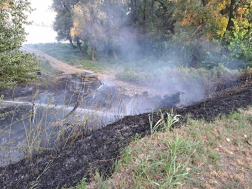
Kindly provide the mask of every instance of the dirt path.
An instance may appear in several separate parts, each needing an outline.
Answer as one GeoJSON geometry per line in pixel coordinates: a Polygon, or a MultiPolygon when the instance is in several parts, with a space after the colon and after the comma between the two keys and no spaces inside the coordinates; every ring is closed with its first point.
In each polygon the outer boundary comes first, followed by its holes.
{"type": "Polygon", "coordinates": [[[34,53],[39,56],[43,57],[50,62],[51,66],[55,69],[58,69],[56,70],[62,71],[67,74],[82,73],[80,72],[84,70],[83,69],[77,68],[74,66],[68,64],[56,59],[49,55],[39,50],[34,49],[26,47],[27,46],[24,46],[21,48],[28,52],[34,53]]]}
{"type": "MultiPolygon", "coordinates": [[[[139,85],[124,81],[120,81],[115,78],[115,73],[111,70],[109,70],[109,73],[99,73],[95,72],[98,74],[98,79],[102,81],[107,85],[112,86],[116,86],[121,89],[123,94],[131,96],[137,94],[141,95],[143,91],[148,91],[149,95],[152,96],[159,95],[158,91],[154,90],[149,87],[139,86],[139,85]]],[[[80,73],[84,70],[83,69],[77,68],[74,66],[68,64],[56,59],[49,55],[39,50],[27,47],[28,46],[24,46],[21,48],[28,52],[35,53],[35,54],[44,58],[49,61],[51,65],[53,68],[63,72],[66,74],[71,74],[80,73]]]]}

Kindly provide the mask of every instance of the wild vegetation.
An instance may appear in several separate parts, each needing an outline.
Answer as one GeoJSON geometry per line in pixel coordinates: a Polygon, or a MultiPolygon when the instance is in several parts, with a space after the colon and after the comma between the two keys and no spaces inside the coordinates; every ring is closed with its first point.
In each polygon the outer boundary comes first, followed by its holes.
{"type": "MultiPolygon", "coordinates": [[[[111,108],[109,102],[115,102],[119,111],[123,110],[121,98],[129,98],[121,94],[115,98],[101,96],[102,105],[97,105],[93,97],[88,110],[91,114],[87,115],[80,121],[78,115],[73,115],[71,124],[64,119],[64,109],[72,108],[71,100],[75,100],[77,108],[79,104],[78,98],[88,93],[79,93],[74,84],[69,90],[72,95],[67,103],[62,105],[52,104],[54,97],[46,103],[35,103],[36,92],[30,103],[11,107],[11,111],[7,112],[8,108],[4,102],[0,102],[3,109],[0,116],[11,120],[11,124],[0,130],[5,146],[0,146],[2,151],[7,149],[10,153],[21,151],[25,158],[21,161],[6,168],[0,168],[0,182],[4,187],[43,188],[49,185],[70,187],[81,181],[75,188],[215,188],[250,188],[252,173],[251,151],[252,141],[251,124],[251,108],[245,109],[223,116],[240,107],[245,108],[251,104],[252,53],[251,49],[252,19],[252,0],[232,0],[228,1],[214,0],[109,0],[105,1],[95,0],[53,0],[52,8],[57,14],[54,25],[58,41],[69,41],[70,44],[62,43],[29,45],[73,66],[104,73],[115,74],[116,79],[133,82],[139,85],[152,86],[169,93],[187,90],[187,94],[195,97],[190,102],[192,106],[176,110],[187,114],[182,116],[173,113],[172,109],[158,113],[129,116],[93,133],[88,128],[88,120],[95,126],[91,129],[98,129],[98,116],[101,112],[106,114],[104,104],[111,108]],[[21,122],[25,134],[19,146],[13,146],[11,136],[16,122],[21,122]],[[16,117],[17,108],[26,114],[16,117]],[[209,97],[213,98],[197,104],[196,101],[209,97]],[[35,114],[41,118],[34,123],[35,114]],[[181,120],[179,129],[174,124],[181,120]],[[154,119],[154,114],[160,116],[159,120],[154,119]],[[197,96],[197,90],[201,92],[201,97],[197,96]],[[191,111],[193,119],[188,118],[191,111]],[[227,98],[217,99],[224,96],[227,98]]],[[[32,81],[35,77],[36,70],[41,69],[46,78],[40,77],[41,82],[34,87],[44,90],[42,96],[51,93],[50,89],[55,88],[54,94],[62,95],[65,101],[67,94],[61,91],[58,86],[67,88],[64,82],[66,78],[55,78],[56,71],[45,57],[37,57],[43,60],[38,69],[38,60],[34,55],[18,50],[25,39],[23,24],[28,24],[24,12],[31,11],[29,0],[5,0],[0,2],[0,74],[0,88],[7,88],[19,83],[32,81]]],[[[3,158],[9,154],[0,154],[3,158]]]]}
{"type": "MultiPolygon", "coordinates": [[[[151,0],[126,0],[92,1],[80,0],[70,1],[54,0],[52,8],[57,14],[54,24],[54,29],[58,35],[58,41],[68,40],[73,48],[71,56],[67,54],[59,58],[71,64],[79,65],[83,63],[85,69],[97,68],[103,70],[116,63],[130,66],[126,69],[121,68],[118,77],[120,79],[134,80],[138,83],[144,83],[145,78],[155,76],[159,68],[167,67],[171,68],[180,66],[192,68],[215,69],[225,67],[231,70],[245,68],[251,65],[251,1],[223,1],[215,0],[189,1],[185,0],[175,1],[151,0]],[[138,70],[149,66],[150,70],[138,70]],[[80,54],[76,52],[75,48],[79,48],[80,54]],[[84,54],[84,59],[80,56],[84,54]]],[[[30,11],[29,2],[25,0],[19,7],[17,2],[7,0],[2,2],[2,31],[3,35],[1,56],[4,56],[2,61],[2,79],[3,87],[11,86],[17,82],[27,81],[33,78],[37,62],[33,59],[32,55],[23,52],[14,58],[6,55],[14,55],[12,50],[17,50],[25,39],[23,24],[27,24],[24,11],[30,11]],[[19,66],[18,61],[26,57],[26,66],[19,66]],[[15,38],[8,38],[16,29],[15,38]],[[16,14],[18,10],[21,14],[16,14]],[[26,74],[21,72],[31,73],[26,74]]],[[[53,57],[53,52],[60,51],[64,48],[71,48],[66,45],[56,46],[46,49],[53,57]],[[55,51],[48,51],[55,48],[55,51]]],[[[55,52],[54,57],[59,56],[55,52]]]]}
{"type": "Polygon", "coordinates": [[[84,0],[68,1],[53,0],[52,8],[57,14],[54,24],[54,29],[58,35],[58,41],[70,41],[71,46],[67,46],[75,51],[75,55],[60,57],[71,64],[81,64],[85,68],[99,69],[100,70],[113,69],[117,79],[129,81],[143,85],[148,85],[168,80],[177,82],[181,77],[188,76],[194,79],[198,77],[199,81],[203,77],[205,81],[211,81],[216,82],[220,77],[244,71],[246,68],[251,66],[252,55],[251,52],[251,1],[221,1],[217,0],[211,1],[206,0],[198,1],[191,1],[183,0],[177,1],[155,0],[130,0],[88,1],[84,0]],[[85,59],[90,59],[94,61],[89,66],[89,61],[85,59]],[[175,73],[179,73],[178,79],[175,73]],[[170,79],[175,75],[174,79],[170,79]]]}
{"type": "Polygon", "coordinates": [[[27,53],[19,50],[25,40],[26,33],[25,32],[24,25],[28,24],[25,12],[29,12],[33,10],[30,7],[30,2],[27,0],[19,0],[15,1],[11,0],[2,0],[0,3],[0,88],[6,88],[10,87],[19,82],[28,82],[33,80],[36,76],[36,71],[38,67],[38,61],[33,54],[27,53]]]}
{"type": "Polygon", "coordinates": [[[130,0],[88,1],[84,0],[68,1],[64,1],[54,0],[52,8],[58,13],[54,25],[54,29],[58,34],[58,41],[67,40],[71,42],[76,41],[80,52],[87,55],[93,60],[97,60],[101,53],[107,56],[111,56],[115,59],[124,59],[132,61],[142,59],[147,59],[151,61],[155,64],[158,60],[164,60],[174,66],[187,66],[196,68],[203,67],[209,69],[223,65],[229,68],[234,69],[245,67],[251,65],[251,52],[250,48],[251,44],[251,1],[221,1],[217,0],[211,1],[206,0],[198,1],[193,1],[183,0],[177,1],[155,0],[130,0]],[[81,48],[81,43],[84,43],[85,47],[81,48]]]}
{"type": "MultiPolygon", "coordinates": [[[[44,52],[49,55],[70,65],[75,66],[79,66],[84,68],[88,70],[92,70],[98,72],[105,72],[109,70],[109,67],[113,66],[113,60],[100,58],[103,60],[98,61],[94,61],[90,60],[88,56],[86,56],[80,55],[78,50],[76,49],[71,48],[69,44],[67,43],[49,43],[45,44],[26,44],[27,47],[40,50],[40,51],[44,52]]],[[[82,48],[85,46],[81,44],[82,48]]]]}
{"type": "Polygon", "coordinates": [[[163,132],[153,132],[150,136],[140,139],[137,135],[133,141],[126,148],[121,151],[120,159],[113,165],[114,173],[110,179],[105,180],[103,175],[98,172],[92,175],[92,182],[88,185],[84,178],[76,187],[76,189],[86,189],[97,188],[101,189],[118,188],[196,188],[249,188],[252,184],[251,180],[252,174],[252,162],[251,158],[252,138],[251,127],[252,129],[251,108],[232,113],[229,115],[221,118],[217,118],[214,122],[208,123],[203,120],[196,120],[188,119],[186,123],[179,128],[175,128],[170,131],[170,125],[179,117],[170,116],[167,118],[161,117],[158,123],[159,127],[163,127],[163,132]]]}
{"type": "MultiPolygon", "coordinates": [[[[139,155],[133,151],[130,153],[126,154],[126,158],[136,154],[137,156],[132,162],[130,159],[130,165],[135,166],[127,170],[119,173],[120,179],[118,187],[128,184],[134,188],[138,185],[152,187],[165,184],[164,188],[171,183],[166,179],[165,175],[168,175],[173,183],[186,185],[188,179],[193,182],[193,185],[203,189],[205,185],[198,185],[201,178],[201,172],[190,180],[190,173],[189,178],[185,177],[188,172],[193,169],[194,165],[198,166],[198,162],[203,164],[199,168],[207,166],[212,170],[210,165],[205,162],[204,159],[192,159],[195,161],[189,161],[189,166],[186,165],[187,160],[182,157],[194,158],[197,154],[202,155],[202,150],[193,152],[198,145],[206,146],[208,139],[210,145],[206,147],[213,152],[213,156],[210,156],[208,150],[204,151],[203,156],[215,160],[219,158],[214,155],[219,151],[224,150],[229,147],[228,144],[234,144],[236,148],[231,152],[236,155],[240,150],[242,157],[241,162],[246,162],[243,166],[250,165],[251,157],[251,120],[250,109],[245,109],[245,113],[241,115],[234,113],[235,121],[229,121],[224,117],[238,108],[246,108],[251,102],[251,97],[252,93],[251,89],[246,89],[234,94],[215,99],[211,99],[188,106],[185,108],[177,108],[172,111],[168,110],[163,111],[163,118],[159,112],[147,113],[139,115],[127,116],[118,121],[92,133],[88,133],[82,132],[80,136],[75,135],[73,139],[68,142],[61,148],[57,151],[43,151],[26,158],[19,162],[0,169],[1,175],[0,182],[6,189],[10,186],[20,188],[34,187],[41,188],[48,186],[58,188],[75,186],[82,178],[82,184],[80,187],[84,188],[87,183],[97,178],[97,183],[100,188],[110,188],[106,181],[102,181],[101,177],[108,179],[112,173],[120,168],[114,169],[113,163],[125,157],[119,153],[121,151],[130,144],[134,144],[138,149],[138,143],[142,141],[139,155]],[[169,171],[169,161],[179,170],[179,175],[173,172],[169,171]],[[169,127],[178,120],[179,117],[179,122],[178,126],[184,126],[179,128],[169,127]],[[236,138],[240,139],[241,143],[229,143],[236,138]],[[153,136],[158,145],[152,145],[153,141],[148,142],[153,136]],[[177,160],[175,165],[168,156],[171,155],[177,160]],[[177,140],[173,141],[176,137],[172,137],[175,132],[179,132],[177,140]],[[138,177],[129,178],[131,172],[138,177]],[[171,147],[175,145],[178,147],[176,151],[171,147]],[[152,175],[153,169],[159,174],[152,175]],[[185,129],[192,135],[186,135],[185,129]],[[136,180],[136,185],[130,181],[136,180]],[[97,170],[96,177],[94,178],[95,170],[97,170]],[[190,144],[192,144],[195,148],[190,148],[190,144]],[[194,123],[200,127],[194,127],[194,123]],[[219,124],[222,120],[224,125],[219,124]],[[205,121],[200,121],[203,117],[205,121]],[[84,137],[86,133],[89,137],[84,137]],[[182,115],[176,117],[173,115],[182,115]],[[164,142],[162,139],[168,139],[164,142]],[[168,154],[169,151],[174,154],[168,154]],[[242,141],[243,138],[248,140],[242,141]],[[244,149],[240,146],[244,145],[244,149]]],[[[233,181],[238,182],[235,176],[239,174],[243,175],[247,178],[251,177],[250,168],[241,167],[241,172],[237,172],[233,175],[228,173],[234,173],[239,167],[231,161],[230,156],[224,160],[225,164],[228,160],[232,165],[228,164],[223,171],[232,170],[227,173],[228,177],[223,178],[223,186],[230,181],[232,186],[233,181]]],[[[202,177],[203,183],[209,184],[209,179],[213,179],[222,178],[222,172],[217,172],[215,169],[209,177],[202,177]],[[215,171],[219,174],[217,178],[215,171]]],[[[244,179],[244,181],[241,176],[238,186],[249,186],[250,179],[244,179]]],[[[221,161],[217,166],[224,166],[221,161]]],[[[206,175],[211,172],[206,168],[206,175]]],[[[115,183],[111,188],[116,188],[117,184],[115,183]]],[[[122,166],[127,168],[127,162],[122,166]]],[[[237,159],[235,155],[234,160],[237,159]]]]}

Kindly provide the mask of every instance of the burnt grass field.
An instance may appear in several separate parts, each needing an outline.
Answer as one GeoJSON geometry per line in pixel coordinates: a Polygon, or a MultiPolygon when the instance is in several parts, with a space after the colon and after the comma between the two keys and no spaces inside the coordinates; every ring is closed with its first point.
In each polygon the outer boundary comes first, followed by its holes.
{"type": "MultiPolygon", "coordinates": [[[[88,133],[85,137],[81,136],[73,141],[70,141],[65,145],[55,151],[43,151],[28,158],[26,158],[17,163],[9,165],[10,166],[0,168],[0,188],[6,189],[9,188],[19,188],[19,189],[32,187],[37,188],[57,188],[75,186],[84,176],[89,180],[92,174],[97,170],[106,176],[110,176],[113,171],[112,166],[114,162],[120,155],[120,149],[126,147],[136,135],[143,137],[150,134],[149,115],[151,113],[145,113],[140,115],[128,116],[118,121],[92,133],[88,133]]],[[[186,107],[173,109],[174,114],[181,115],[180,122],[177,126],[182,123],[185,123],[189,114],[191,119],[203,119],[209,122],[214,121],[217,116],[226,115],[241,108],[245,108],[251,104],[252,100],[252,90],[251,86],[247,86],[237,91],[236,90],[217,97],[200,102],[186,107]]],[[[160,118],[157,113],[153,113],[154,123],[158,121],[160,118]]],[[[169,112],[170,110],[162,110],[169,112]]]]}

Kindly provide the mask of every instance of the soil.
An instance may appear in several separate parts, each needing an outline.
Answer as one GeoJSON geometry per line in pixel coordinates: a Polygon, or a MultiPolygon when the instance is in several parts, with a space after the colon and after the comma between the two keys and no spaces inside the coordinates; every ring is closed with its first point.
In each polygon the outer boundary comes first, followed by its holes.
{"type": "MultiPolygon", "coordinates": [[[[73,186],[84,177],[90,180],[90,175],[96,170],[108,176],[113,172],[112,168],[113,162],[120,156],[120,149],[128,145],[131,140],[137,135],[143,137],[150,133],[149,118],[149,113],[138,115],[128,116],[118,121],[92,133],[87,133],[85,137],[82,136],[64,146],[64,148],[59,149],[55,152],[44,151],[34,155],[30,158],[26,158],[15,164],[0,168],[0,188],[25,188],[35,186],[38,188],[60,188],[64,186],[68,187],[73,186]]],[[[245,108],[252,103],[252,88],[248,88],[239,92],[226,96],[218,98],[206,100],[187,107],[174,109],[173,113],[181,115],[180,122],[186,122],[189,113],[191,119],[204,119],[207,121],[213,121],[216,117],[228,114],[241,108],[245,108]]],[[[159,117],[156,113],[153,113],[153,117],[154,123],[158,121],[159,117]]]]}
{"type": "Polygon", "coordinates": [[[68,64],[56,59],[41,51],[31,48],[25,46],[21,47],[26,51],[29,52],[34,53],[39,56],[43,57],[50,62],[51,66],[55,69],[63,72],[66,74],[71,74],[80,73],[84,70],[79,68],[78,68],[74,66],[72,66],[68,64]]]}

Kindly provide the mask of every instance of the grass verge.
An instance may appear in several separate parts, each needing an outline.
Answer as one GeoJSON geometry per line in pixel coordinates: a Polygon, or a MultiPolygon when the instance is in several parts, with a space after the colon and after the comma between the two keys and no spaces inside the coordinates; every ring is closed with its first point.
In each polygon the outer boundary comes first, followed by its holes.
{"type": "Polygon", "coordinates": [[[252,107],[245,110],[240,110],[222,118],[218,118],[212,123],[207,123],[203,120],[189,120],[185,125],[180,128],[175,128],[171,133],[167,128],[165,132],[155,132],[150,136],[140,139],[137,136],[134,141],[126,148],[122,150],[120,159],[114,164],[114,173],[109,180],[105,180],[103,176],[98,173],[94,174],[92,178],[92,182],[88,185],[83,178],[81,183],[75,188],[79,189],[102,188],[180,188],[250,188],[252,184],[252,107]]]}
{"type": "Polygon", "coordinates": [[[105,58],[100,58],[99,61],[94,61],[90,60],[88,56],[84,56],[80,54],[79,50],[77,48],[73,48],[67,43],[48,43],[44,44],[30,44],[26,45],[27,47],[37,49],[51,56],[68,64],[71,65],[79,67],[83,67],[83,69],[90,70],[98,72],[103,72],[109,69],[114,63],[113,61],[103,60],[105,58]]]}

